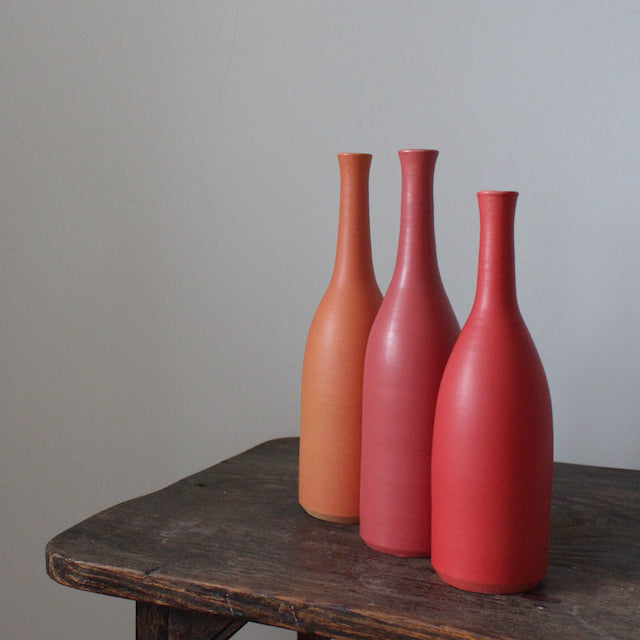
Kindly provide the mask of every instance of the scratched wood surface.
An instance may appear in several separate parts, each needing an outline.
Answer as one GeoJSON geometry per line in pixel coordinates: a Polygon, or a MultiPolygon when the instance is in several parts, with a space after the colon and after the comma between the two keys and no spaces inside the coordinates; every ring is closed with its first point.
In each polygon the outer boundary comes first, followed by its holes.
{"type": "MultiPolygon", "coordinates": [[[[401,559],[373,552],[360,541],[357,526],[323,523],[306,516],[297,503],[297,438],[286,438],[268,442],[152,494],[117,505],[82,522],[50,541],[46,548],[47,571],[53,579],[67,586],[163,606],[149,608],[139,604],[138,619],[140,638],[147,618],[153,628],[168,624],[163,616],[174,607],[178,619],[190,611],[217,614],[210,622],[226,637],[247,620],[334,638],[410,638],[530,640],[638,640],[640,636],[640,472],[556,463],[550,569],[542,585],[530,593],[512,596],[486,596],[459,591],[440,582],[427,559],[401,559]]],[[[150,632],[149,638],[174,637],[150,632]]]]}

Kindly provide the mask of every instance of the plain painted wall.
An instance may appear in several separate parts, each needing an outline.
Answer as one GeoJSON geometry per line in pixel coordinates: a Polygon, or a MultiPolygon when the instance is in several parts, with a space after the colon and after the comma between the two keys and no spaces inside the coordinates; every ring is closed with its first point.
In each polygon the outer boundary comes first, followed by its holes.
{"type": "Polygon", "coordinates": [[[264,440],[298,433],[299,383],[306,332],[333,266],[339,185],[336,154],[341,151],[372,152],[371,213],[375,268],[385,290],[394,265],[399,221],[400,177],[397,149],[409,147],[439,148],[435,190],[437,243],[443,279],[460,321],[467,319],[475,289],[478,231],[476,192],[487,188],[520,190],[516,224],[517,277],[521,309],[545,363],[554,401],[557,460],[639,469],[640,307],[640,72],[640,4],[636,2],[387,2],[200,2],[196,1],[32,2],[5,0],[0,6],[0,235],[1,605],[1,638],[24,640],[35,638],[133,638],[133,604],[56,586],[44,573],[44,545],[53,535],[100,509],[158,488],[264,440]]]}

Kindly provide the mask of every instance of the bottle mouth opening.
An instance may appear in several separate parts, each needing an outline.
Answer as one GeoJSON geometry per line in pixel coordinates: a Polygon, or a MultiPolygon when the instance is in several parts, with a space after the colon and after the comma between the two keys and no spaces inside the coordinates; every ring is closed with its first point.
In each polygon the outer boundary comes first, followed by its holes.
{"type": "Polygon", "coordinates": [[[505,197],[511,197],[518,196],[520,192],[514,191],[487,190],[480,191],[476,194],[479,196],[505,197]]]}
{"type": "Polygon", "coordinates": [[[419,149],[410,148],[408,149],[402,149],[397,152],[400,154],[438,154],[440,151],[433,149],[419,149]]]}

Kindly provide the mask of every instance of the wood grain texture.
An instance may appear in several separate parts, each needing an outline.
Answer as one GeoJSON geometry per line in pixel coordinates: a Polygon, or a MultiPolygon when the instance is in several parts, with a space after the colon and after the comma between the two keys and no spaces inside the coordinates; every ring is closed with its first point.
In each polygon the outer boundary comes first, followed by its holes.
{"type": "Polygon", "coordinates": [[[144,602],[136,602],[136,640],[229,640],[247,621],[222,614],[209,614],[198,612],[186,611],[144,602]]]}
{"type": "Polygon", "coordinates": [[[555,463],[550,569],[546,579],[535,591],[515,596],[491,596],[466,593],[445,585],[435,574],[428,560],[400,558],[378,554],[361,543],[357,526],[321,522],[307,516],[296,501],[298,439],[288,438],[270,441],[150,495],[117,505],[75,526],[50,541],[46,548],[47,571],[54,580],[72,587],[193,612],[220,614],[239,621],[254,621],[333,638],[411,638],[461,640],[638,640],[640,633],[640,472],[555,463]]]}

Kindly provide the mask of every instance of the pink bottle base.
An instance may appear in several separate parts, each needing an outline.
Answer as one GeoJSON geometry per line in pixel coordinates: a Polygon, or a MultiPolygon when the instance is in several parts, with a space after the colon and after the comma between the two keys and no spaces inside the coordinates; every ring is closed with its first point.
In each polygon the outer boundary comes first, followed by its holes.
{"type": "Polygon", "coordinates": [[[363,542],[370,548],[378,552],[399,557],[416,558],[428,558],[430,554],[429,550],[409,550],[388,547],[376,544],[373,544],[361,535],[363,542]]]}
{"type": "Polygon", "coordinates": [[[442,580],[451,586],[466,591],[478,593],[500,595],[514,594],[529,591],[533,589],[540,584],[542,578],[534,581],[518,584],[492,584],[478,583],[457,578],[440,572],[436,570],[436,572],[442,580]]]}

